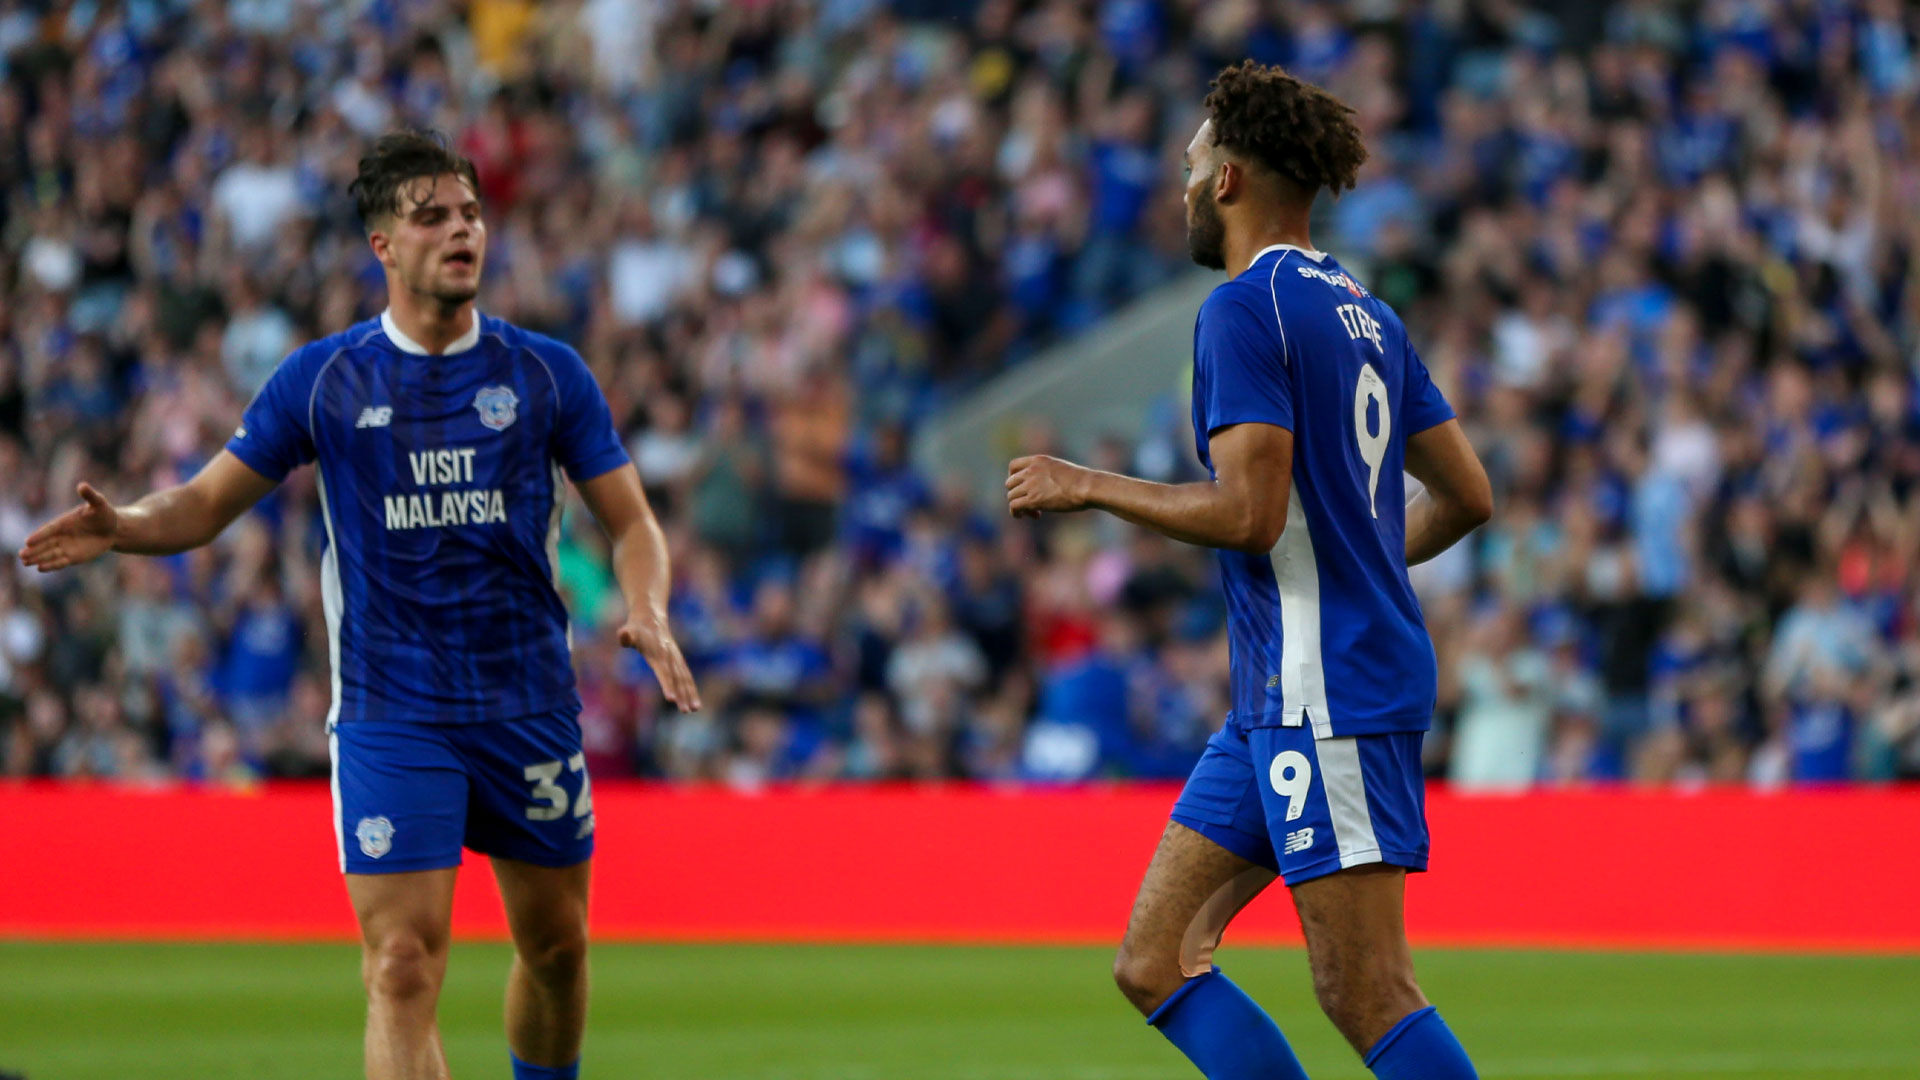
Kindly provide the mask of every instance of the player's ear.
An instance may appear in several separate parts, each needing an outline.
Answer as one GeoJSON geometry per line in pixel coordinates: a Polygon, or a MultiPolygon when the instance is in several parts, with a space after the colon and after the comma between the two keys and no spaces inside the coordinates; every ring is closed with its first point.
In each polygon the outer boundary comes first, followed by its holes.
{"type": "Polygon", "coordinates": [[[1223,157],[1215,171],[1214,190],[1215,201],[1221,204],[1228,204],[1232,202],[1244,185],[1246,178],[1244,169],[1235,161],[1223,157]]]}
{"type": "Polygon", "coordinates": [[[376,229],[368,233],[368,242],[376,258],[382,265],[390,268],[395,265],[391,250],[390,237],[384,230],[376,229]]]}

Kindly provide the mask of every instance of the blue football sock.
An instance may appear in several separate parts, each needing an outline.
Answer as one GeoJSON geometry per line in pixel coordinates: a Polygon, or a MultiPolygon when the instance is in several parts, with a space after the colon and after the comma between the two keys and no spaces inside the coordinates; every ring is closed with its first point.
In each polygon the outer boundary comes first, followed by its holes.
{"type": "Polygon", "coordinates": [[[513,1080],[577,1080],[581,1066],[578,1060],[568,1066],[550,1067],[529,1064],[510,1052],[513,1071],[513,1080]]]}
{"type": "Polygon", "coordinates": [[[1150,1023],[1189,1058],[1209,1080],[1307,1080],[1307,1075],[1275,1022],[1236,985],[1218,970],[1188,980],[1147,1019],[1150,1023]]]}
{"type": "Polygon", "coordinates": [[[1365,1056],[1364,1063],[1381,1080],[1477,1080],[1478,1073],[1453,1033],[1434,1007],[1428,1006],[1406,1016],[1375,1043],[1365,1056]]]}

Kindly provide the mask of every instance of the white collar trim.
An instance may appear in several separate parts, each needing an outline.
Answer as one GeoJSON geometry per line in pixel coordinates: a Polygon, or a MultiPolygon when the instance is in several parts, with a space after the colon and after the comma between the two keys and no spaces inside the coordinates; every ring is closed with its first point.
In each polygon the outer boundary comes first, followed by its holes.
{"type": "Polygon", "coordinates": [[[1326,257],[1327,252],[1304,248],[1289,244],[1275,244],[1267,247],[1255,254],[1248,264],[1248,269],[1268,254],[1275,251],[1296,251],[1315,262],[1323,261],[1326,257]]]}
{"type": "MultiPolygon", "coordinates": [[[[426,348],[402,332],[393,318],[390,308],[383,311],[380,317],[382,330],[401,351],[416,355],[431,355],[426,348]]],[[[481,332],[479,313],[476,309],[473,314],[472,327],[453,342],[439,355],[448,355],[466,351],[476,346],[480,340],[481,332]]]]}

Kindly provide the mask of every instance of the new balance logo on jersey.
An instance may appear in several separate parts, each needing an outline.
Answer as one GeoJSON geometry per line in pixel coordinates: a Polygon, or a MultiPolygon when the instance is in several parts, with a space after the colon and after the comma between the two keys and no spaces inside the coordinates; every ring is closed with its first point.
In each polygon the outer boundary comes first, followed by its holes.
{"type": "Polygon", "coordinates": [[[356,422],[355,427],[359,429],[382,427],[390,426],[392,418],[392,408],[388,406],[369,406],[363,409],[356,422]]]}
{"type": "Polygon", "coordinates": [[[1312,846],[1314,838],[1314,831],[1312,827],[1307,827],[1286,834],[1283,844],[1283,854],[1291,854],[1306,850],[1312,846]]]}

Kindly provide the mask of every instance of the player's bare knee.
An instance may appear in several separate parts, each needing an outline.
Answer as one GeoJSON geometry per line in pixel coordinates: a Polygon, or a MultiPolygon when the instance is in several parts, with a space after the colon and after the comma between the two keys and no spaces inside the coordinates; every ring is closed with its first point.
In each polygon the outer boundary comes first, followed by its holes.
{"type": "Polygon", "coordinates": [[[1184,981],[1176,955],[1170,950],[1137,947],[1133,942],[1123,942],[1115,957],[1112,977],[1122,993],[1142,1014],[1149,1014],[1174,993],[1184,981]]]}
{"type": "Polygon", "coordinates": [[[574,984],[584,977],[587,963],[587,937],[583,931],[543,935],[539,940],[516,945],[517,954],[530,973],[543,984],[551,986],[565,986],[574,984]]]}
{"type": "Polygon", "coordinates": [[[1337,971],[1315,965],[1312,972],[1313,988],[1316,1000],[1324,1013],[1338,1027],[1344,1028],[1343,1020],[1351,1015],[1355,998],[1353,980],[1337,971]]]}
{"type": "Polygon", "coordinates": [[[404,1000],[436,996],[439,990],[445,959],[423,938],[411,935],[394,935],[366,947],[363,966],[363,976],[369,996],[389,1000],[404,1000]]]}

